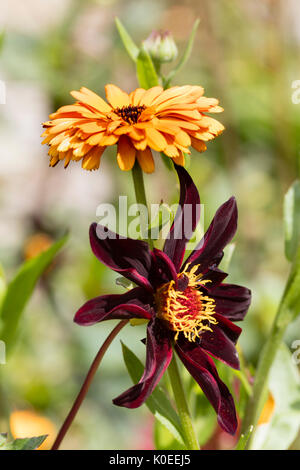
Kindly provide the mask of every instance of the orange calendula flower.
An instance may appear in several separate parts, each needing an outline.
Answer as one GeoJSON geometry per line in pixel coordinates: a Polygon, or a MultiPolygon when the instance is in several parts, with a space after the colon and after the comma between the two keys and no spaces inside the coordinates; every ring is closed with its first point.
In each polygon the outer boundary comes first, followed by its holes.
{"type": "Polygon", "coordinates": [[[10,428],[12,435],[15,439],[22,438],[35,437],[43,435],[47,435],[47,437],[38,449],[39,450],[49,450],[54,442],[56,435],[56,428],[54,424],[47,418],[33,411],[27,410],[17,410],[12,412],[10,416],[10,428]]]}
{"type": "Polygon", "coordinates": [[[101,156],[106,147],[117,144],[117,159],[120,169],[126,171],[132,169],[136,158],[144,172],[149,173],[154,172],[154,163],[152,150],[163,152],[177,164],[184,166],[184,154],[190,154],[190,146],[201,152],[206,151],[206,142],[212,139],[222,132],[224,128],[222,124],[205,113],[217,113],[223,111],[216,98],[208,98],[203,96],[204,89],[199,86],[177,86],[164,90],[160,85],[147,90],[140,88],[128,94],[113,84],[109,84],[105,87],[107,102],[95,93],[84,87],[77,91],[72,91],[71,95],[77,100],[75,104],[61,107],[57,112],[50,115],[50,121],[44,123],[44,143],[49,144],[50,166],[54,166],[62,159],[66,168],[71,160],[82,161],[82,167],[87,170],[93,170],[99,168],[101,156]]]}

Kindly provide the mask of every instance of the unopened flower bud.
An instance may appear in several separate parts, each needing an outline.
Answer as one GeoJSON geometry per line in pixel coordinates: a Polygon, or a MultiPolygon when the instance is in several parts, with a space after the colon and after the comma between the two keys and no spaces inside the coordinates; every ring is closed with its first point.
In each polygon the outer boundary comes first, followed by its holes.
{"type": "Polygon", "coordinates": [[[176,59],[178,52],[177,47],[171,33],[167,32],[161,32],[153,31],[144,42],[144,45],[151,57],[155,62],[163,63],[170,62],[176,59]]]}

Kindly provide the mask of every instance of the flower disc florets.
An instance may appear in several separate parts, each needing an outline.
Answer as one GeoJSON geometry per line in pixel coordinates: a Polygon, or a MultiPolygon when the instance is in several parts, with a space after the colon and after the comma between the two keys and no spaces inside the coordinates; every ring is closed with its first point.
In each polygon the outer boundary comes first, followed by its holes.
{"type": "Polygon", "coordinates": [[[158,311],[157,316],[166,323],[167,327],[175,332],[175,339],[176,341],[181,331],[187,339],[192,342],[196,341],[204,331],[212,331],[211,325],[217,324],[214,314],[215,303],[213,299],[203,293],[200,288],[211,281],[207,280],[201,280],[201,275],[196,275],[199,266],[195,266],[188,272],[188,265],[184,271],[178,274],[178,281],[184,286],[182,290],[176,286],[175,280],[165,284],[158,289],[155,296],[158,311]]]}

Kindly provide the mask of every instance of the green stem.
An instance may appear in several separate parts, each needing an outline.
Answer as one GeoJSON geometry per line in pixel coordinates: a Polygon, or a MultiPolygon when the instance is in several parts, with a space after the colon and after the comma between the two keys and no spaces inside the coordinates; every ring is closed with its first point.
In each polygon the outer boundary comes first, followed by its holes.
{"type": "Polygon", "coordinates": [[[251,444],[255,433],[255,429],[266,398],[270,369],[275,359],[277,351],[282,341],[286,329],[292,318],[292,313],[295,308],[292,304],[291,299],[291,289],[299,261],[297,256],[293,265],[276,315],[270,333],[260,356],[255,377],[252,393],[246,408],[242,429],[242,433],[246,434],[251,426],[255,426],[253,431],[245,449],[251,448],[251,444]]]}
{"type": "Polygon", "coordinates": [[[177,408],[177,411],[181,422],[183,433],[185,437],[185,443],[188,450],[198,450],[200,449],[199,445],[194,429],[192,422],[191,417],[186,398],[177,363],[176,358],[174,352],[173,358],[168,368],[168,372],[177,408]]]}
{"type": "Polygon", "coordinates": [[[143,238],[147,239],[149,244],[152,249],[153,247],[153,242],[150,238],[148,227],[148,219],[149,209],[147,203],[143,174],[143,172],[138,162],[136,161],[134,166],[132,170],[132,174],[134,185],[136,199],[137,203],[143,205],[147,210],[147,216],[144,215],[143,211],[140,212],[140,219],[141,231],[143,238]]]}

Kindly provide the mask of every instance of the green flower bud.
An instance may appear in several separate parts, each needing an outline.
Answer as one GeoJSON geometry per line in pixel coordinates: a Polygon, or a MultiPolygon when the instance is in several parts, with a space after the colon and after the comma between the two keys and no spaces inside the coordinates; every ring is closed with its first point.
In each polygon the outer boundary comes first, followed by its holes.
{"type": "Polygon", "coordinates": [[[178,52],[177,47],[173,38],[170,32],[161,32],[153,31],[144,42],[143,44],[153,60],[158,63],[163,63],[170,62],[176,59],[178,52]]]}

